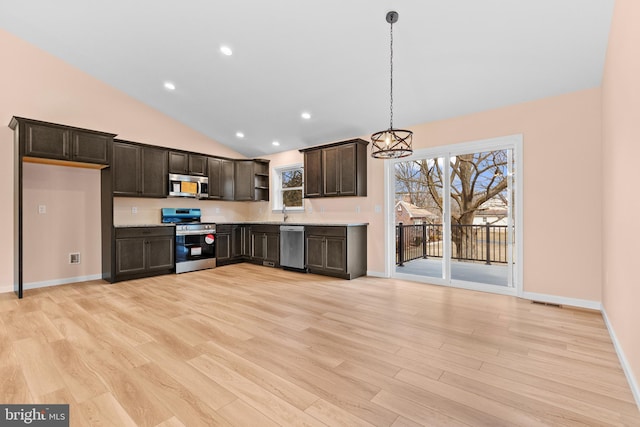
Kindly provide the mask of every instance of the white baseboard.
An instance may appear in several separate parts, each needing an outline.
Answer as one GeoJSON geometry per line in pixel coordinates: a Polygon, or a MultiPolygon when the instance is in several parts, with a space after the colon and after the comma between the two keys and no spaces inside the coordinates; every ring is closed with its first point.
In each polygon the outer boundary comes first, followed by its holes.
{"type": "Polygon", "coordinates": [[[393,278],[426,284],[436,286],[443,286],[453,288],[464,289],[474,291],[478,291],[503,295],[507,295],[516,296],[516,289],[505,286],[488,285],[486,284],[466,282],[458,280],[448,281],[439,278],[399,273],[394,273],[393,278]]]}
{"type": "Polygon", "coordinates": [[[598,301],[587,300],[574,298],[564,297],[552,295],[529,292],[524,292],[519,296],[522,298],[531,300],[576,307],[595,310],[602,311],[602,303],[598,301]]]}
{"type": "Polygon", "coordinates": [[[383,272],[371,271],[367,271],[366,274],[368,276],[382,278],[388,278],[388,276],[383,272]]]}
{"type": "Polygon", "coordinates": [[[627,360],[621,345],[618,340],[614,330],[609,320],[605,310],[603,307],[601,311],[605,323],[622,367],[628,382],[637,405],[640,411],[640,386],[627,360]]]}
{"type": "Polygon", "coordinates": [[[62,285],[66,284],[96,280],[102,279],[102,274],[96,274],[98,275],[93,275],[60,279],[38,282],[23,283],[23,290],[34,289],[44,287],[62,285]]]}
{"type": "MultiPolygon", "coordinates": [[[[94,275],[67,278],[36,282],[23,283],[23,290],[35,289],[45,287],[63,285],[73,283],[102,279],[102,274],[98,274],[94,275]]],[[[0,288],[0,293],[14,292],[13,284],[0,288]]]]}

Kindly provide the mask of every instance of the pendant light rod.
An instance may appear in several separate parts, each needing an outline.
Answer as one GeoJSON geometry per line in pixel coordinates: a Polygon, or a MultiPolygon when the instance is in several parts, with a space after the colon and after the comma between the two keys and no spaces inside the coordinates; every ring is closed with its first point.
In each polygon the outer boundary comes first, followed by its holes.
{"type": "Polygon", "coordinates": [[[386,15],[386,20],[390,25],[390,105],[389,110],[390,116],[389,129],[375,133],[371,136],[372,144],[371,156],[375,158],[380,158],[384,159],[405,157],[413,153],[412,146],[412,140],[413,132],[408,130],[396,129],[393,128],[393,24],[398,21],[398,13],[395,11],[389,11],[386,15]]]}
{"type": "Polygon", "coordinates": [[[394,11],[389,11],[386,16],[386,20],[390,25],[390,124],[389,128],[392,129],[393,127],[393,25],[398,19],[398,13],[394,11]]]}

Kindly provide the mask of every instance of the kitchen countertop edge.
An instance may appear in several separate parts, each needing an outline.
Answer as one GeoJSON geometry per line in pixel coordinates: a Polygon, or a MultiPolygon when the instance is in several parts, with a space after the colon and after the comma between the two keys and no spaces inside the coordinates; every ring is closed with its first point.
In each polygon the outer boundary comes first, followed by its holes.
{"type": "Polygon", "coordinates": [[[237,222],[217,222],[216,225],[273,225],[308,226],[339,226],[343,227],[360,226],[367,226],[370,224],[366,222],[358,223],[309,223],[291,222],[287,222],[277,221],[273,222],[265,221],[267,222],[259,221],[241,221],[237,222]]]}
{"type": "Polygon", "coordinates": [[[141,228],[162,227],[175,227],[175,224],[171,223],[161,223],[159,224],[126,224],[114,225],[114,228],[134,228],[138,227],[141,228]]]}
{"type": "MultiPolygon", "coordinates": [[[[364,226],[368,226],[369,223],[310,223],[288,222],[280,222],[282,221],[271,222],[252,221],[210,222],[206,221],[202,223],[213,223],[217,225],[274,225],[279,226],[279,225],[302,226],[332,226],[343,227],[364,226]]],[[[114,225],[114,228],[131,228],[170,227],[175,227],[176,224],[170,223],[162,223],[160,224],[124,224],[114,225]]]]}

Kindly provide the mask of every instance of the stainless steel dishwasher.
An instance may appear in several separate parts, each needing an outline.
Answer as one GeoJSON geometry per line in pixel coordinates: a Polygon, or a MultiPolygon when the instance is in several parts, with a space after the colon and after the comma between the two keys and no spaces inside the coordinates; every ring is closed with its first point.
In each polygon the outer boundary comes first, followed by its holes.
{"type": "Polygon", "coordinates": [[[305,257],[305,245],[304,226],[300,225],[280,225],[280,266],[286,268],[300,270],[306,270],[305,257]]]}

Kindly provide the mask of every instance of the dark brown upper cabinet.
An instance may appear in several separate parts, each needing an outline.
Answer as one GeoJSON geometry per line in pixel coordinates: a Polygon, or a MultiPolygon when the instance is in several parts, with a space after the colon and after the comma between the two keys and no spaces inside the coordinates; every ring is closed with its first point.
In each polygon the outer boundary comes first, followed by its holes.
{"type": "Polygon", "coordinates": [[[321,197],[323,193],[322,190],[322,149],[315,149],[313,150],[304,152],[304,197],[308,198],[315,197],[321,197]]]}
{"type": "Polygon", "coordinates": [[[269,161],[265,160],[235,160],[234,171],[234,200],[239,201],[269,201],[269,161]]]}
{"type": "Polygon", "coordinates": [[[107,167],[110,163],[110,146],[115,134],[100,132],[29,119],[14,117],[9,126],[16,131],[17,127],[21,148],[22,159],[29,162],[48,163],[58,163],[73,166],[96,165],[92,167],[107,167]]]}
{"type": "Polygon", "coordinates": [[[113,184],[113,196],[125,196],[159,198],[167,197],[168,180],[167,163],[168,150],[156,147],[127,142],[117,140],[113,145],[113,160],[112,164],[113,184]]]}
{"type": "Polygon", "coordinates": [[[300,150],[304,155],[304,198],[323,197],[367,196],[367,156],[366,147],[368,142],[361,139],[354,139],[300,150]]]}
{"type": "Polygon", "coordinates": [[[269,171],[269,161],[265,160],[254,160],[254,201],[268,201],[269,199],[270,178],[269,171]]]}
{"type": "Polygon", "coordinates": [[[224,200],[234,200],[234,160],[210,157],[207,159],[209,186],[209,199],[224,200]]]}
{"type": "Polygon", "coordinates": [[[173,151],[169,151],[169,173],[185,175],[194,175],[205,176],[208,174],[207,165],[207,156],[197,154],[173,151]]]}
{"type": "Polygon", "coordinates": [[[253,181],[253,160],[235,160],[234,183],[234,200],[239,201],[253,200],[254,196],[253,181]]]}

